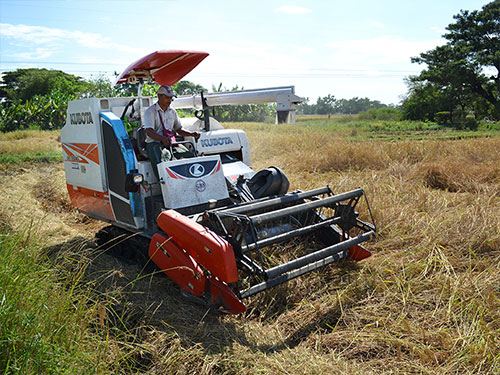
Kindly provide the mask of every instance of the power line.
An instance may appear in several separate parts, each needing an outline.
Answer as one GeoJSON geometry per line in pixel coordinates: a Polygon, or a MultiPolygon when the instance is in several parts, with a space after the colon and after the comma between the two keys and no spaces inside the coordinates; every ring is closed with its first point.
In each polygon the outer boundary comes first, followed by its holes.
{"type": "MultiPolygon", "coordinates": [[[[193,73],[201,77],[213,76],[230,77],[264,78],[275,77],[323,78],[333,77],[358,78],[369,78],[398,77],[416,74],[419,72],[392,70],[355,70],[339,69],[331,70],[323,69],[316,73],[314,68],[311,72],[304,72],[276,73],[270,71],[259,73],[235,73],[213,72],[193,73]]],[[[114,66],[113,64],[91,63],[52,62],[44,64],[53,65],[86,65],[114,66]]],[[[111,71],[107,68],[100,70],[77,70],[71,69],[66,72],[113,74],[116,70],[111,71]]],[[[39,65],[40,63],[13,61],[3,63],[39,65]]],[[[17,70],[17,68],[0,68],[0,70],[7,71],[17,70]]]]}
{"type": "MultiPolygon", "coordinates": [[[[417,71],[396,70],[392,69],[346,69],[338,68],[334,69],[322,68],[311,68],[311,73],[306,74],[316,74],[320,75],[325,74],[333,74],[349,72],[363,73],[386,73],[395,74],[399,73],[408,74],[414,74],[419,72],[417,71]]],[[[121,63],[116,63],[80,62],[47,61],[16,61],[12,60],[8,61],[1,61],[0,59],[0,63],[5,64],[42,64],[65,65],[89,65],[112,66],[125,65],[121,63]]],[[[275,74],[271,72],[274,69],[269,69],[270,73],[268,74],[275,74]]],[[[251,75],[252,74],[246,73],[241,75],[251,75]]],[[[232,74],[230,73],[221,73],[224,74],[232,74]]],[[[239,75],[237,72],[233,74],[239,75]]],[[[206,74],[212,74],[211,72],[206,74]]],[[[283,74],[282,72],[277,74],[283,74]]]]}

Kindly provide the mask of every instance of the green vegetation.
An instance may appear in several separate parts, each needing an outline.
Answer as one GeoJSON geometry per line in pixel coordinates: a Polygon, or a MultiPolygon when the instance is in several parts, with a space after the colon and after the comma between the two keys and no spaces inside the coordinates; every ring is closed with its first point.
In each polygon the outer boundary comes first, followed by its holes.
{"type": "MultiPolygon", "coordinates": [[[[271,104],[253,104],[233,106],[227,105],[213,107],[211,114],[214,118],[221,122],[233,122],[237,121],[248,122],[267,122],[274,123],[275,111],[275,103],[271,104]]],[[[230,90],[229,90],[220,83],[218,87],[212,86],[212,92],[218,92],[244,90],[237,85],[230,90]]]]}
{"type": "Polygon", "coordinates": [[[18,69],[15,71],[3,73],[2,80],[0,87],[0,98],[4,98],[8,102],[14,102],[18,101],[23,103],[35,96],[47,96],[57,91],[69,95],[75,95],[84,90],[87,84],[79,77],[56,70],[29,68],[31,69],[18,69]]]}
{"type": "Polygon", "coordinates": [[[433,50],[422,53],[411,61],[421,64],[426,64],[425,68],[419,75],[408,78],[409,93],[402,104],[404,118],[416,120],[437,120],[438,113],[448,112],[447,120],[453,122],[467,122],[466,116],[470,114],[476,119],[491,118],[500,120],[500,1],[496,0],[485,5],[480,11],[462,11],[454,16],[455,22],[449,25],[444,36],[448,41],[445,45],[437,47],[433,50]]]}
{"type": "MultiPolygon", "coordinates": [[[[86,81],[78,77],[59,71],[43,69],[19,69],[5,74],[0,85],[0,132],[8,132],[16,130],[35,129],[46,130],[59,129],[64,126],[68,101],[78,98],[95,97],[136,96],[138,86],[125,83],[113,88],[109,79],[99,76],[86,81]]],[[[274,105],[258,104],[257,105],[222,106],[213,109],[211,115],[219,121],[233,121],[274,122],[274,105]]],[[[186,81],[181,81],[173,86],[178,95],[192,95],[207,91],[203,86],[186,81]]],[[[155,96],[159,86],[145,83],[142,92],[144,96],[155,96]]],[[[179,110],[180,117],[190,116],[192,111],[185,111],[179,110]]],[[[218,88],[213,87],[213,91],[226,91],[220,83],[218,88]]],[[[231,90],[239,90],[238,85],[231,90]]]]}
{"type": "Polygon", "coordinates": [[[88,309],[88,291],[79,286],[81,272],[61,278],[57,271],[43,259],[40,247],[33,241],[33,227],[21,232],[13,232],[4,224],[0,224],[0,371],[5,374],[94,374],[99,367],[96,360],[102,355],[103,347],[88,327],[88,318],[93,308],[88,309]]]}
{"type": "Polygon", "coordinates": [[[376,100],[371,100],[367,98],[360,98],[356,97],[349,99],[337,99],[332,95],[330,94],[326,96],[318,98],[315,104],[309,104],[308,99],[303,103],[297,104],[297,113],[301,115],[348,114],[356,114],[367,111],[380,109],[384,108],[388,108],[388,106],[376,100]]]}
{"type": "Polygon", "coordinates": [[[398,109],[386,107],[384,108],[372,108],[367,111],[362,112],[358,114],[358,119],[363,120],[374,120],[393,121],[397,121],[401,119],[401,113],[398,109]]]}
{"type": "Polygon", "coordinates": [[[358,115],[350,116],[297,116],[297,124],[307,128],[317,128],[325,131],[330,132],[348,139],[384,139],[388,140],[395,139],[422,139],[431,138],[435,139],[450,138],[469,138],[500,135],[500,122],[478,122],[474,121],[475,126],[473,131],[462,124],[447,124],[441,125],[435,122],[423,121],[397,120],[398,114],[397,110],[389,108],[382,108],[377,110],[373,109],[358,115]]]}
{"type": "Polygon", "coordinates": [[[25,101],[17,100],[11,103],[0,104],[0,131],[4,132],[16,130],[29,129],[33,129],[48,130],[61,128],[65,121],[67,105],[68,101],[76,99],[76,95],[56,91],[46,95],[36,95],[25,101]]]}
{"type": "Polygon", "coordinates": [[[30,162],[62,162],[62,152],[36,152],[38,153],[16,154],[0,154],[0,164],[18,164],[30,162]]]}
{"type": "Polygon", "coordinates": [[[87,82],[78,77],[57,70],[37,69],[21,69],[11,72],[7,72],[3,75],[0,90],[0,132],[27,129],[40,129],[45,130],[61,128],[65,124],[66,110],[68,101],[76,99],[78,95],[82,95],[92,86],[98,87],[91,82],[87,82]]]}

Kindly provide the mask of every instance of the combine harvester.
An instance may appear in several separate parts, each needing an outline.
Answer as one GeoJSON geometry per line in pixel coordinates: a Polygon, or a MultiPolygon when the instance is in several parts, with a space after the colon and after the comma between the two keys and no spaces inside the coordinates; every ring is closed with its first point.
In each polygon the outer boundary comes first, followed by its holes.
{"type": "Polygon", "coordinates": [[[209,54],[195,51],[159,51],[151,54],[130,65],[115,82],[138,83],[138,97],[90,98],[71,101],[68,106],[66,123],[61,133],[67,187],[72,204],[86,214],[148,239],[149,247],[133,249],[150,259],[179,286],[183,295],[227,313],[240,313],[247,310],[242,300],[304,274],[345,258],[359,261],[371,255],[361,244],[375,236],[375,227],[364,191],[359,188],[336,195],[328,186],[309,191],[288,192],[289,180],[278,167],[270,167],[256,173],[251,168],[251,157],[247,137],[243,131],[226,129],[208,114],[211,106],[277,102],[277,122],[295,122],[294,106],[302,99],[295,95],[293,87],[287,87],[206,94],[175,98],[172,107],[177,108],[196,108],[195,118],[182,118],[184,129],[201,132],[200,140],[178,138],[195,153],[196,157],[159,163],[158,168],[160,179],[156,178],[144,148],[144,131],[141,127],[141,116],[156,98],[141,96],[144,81],[173,85],[200,63],[209,54]],[[296,258],[280,264],[276,262],[287,248],[301,252],[296,258]],[[360,219],[356,206],[360,200],[366,203],[366,220],[360,219]],[[140,126],[127,132],[127,122],[136,122],[140,126]]]}

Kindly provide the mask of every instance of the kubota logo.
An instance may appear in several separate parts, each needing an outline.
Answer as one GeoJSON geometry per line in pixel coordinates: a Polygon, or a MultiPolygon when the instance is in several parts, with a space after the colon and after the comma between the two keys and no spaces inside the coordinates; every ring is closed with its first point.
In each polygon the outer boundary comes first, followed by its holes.
{"type": "Polygon", "coordinates": [[[203,148],[204,147],[210,147],[214,146],[221,145],[233,144],[231,137],[220,137],[218,138],[214,138],[204,139],[200,141],[203,148]]]}
{"type": "Polygon", "coordinates": [[[197,163],[192,165],[191,166],[189,169],[190,174],[195,177],[197,177],[201,176],[205,173],[205,169],[203,166],[203,165],[197,163]]]}
{"type": "Polygon", "coordinates": [[[70,116],[70,124],[72,125],[93,124],[92,113],[90,112],[81,112],[77,113],[71,113],[70,116]]]}

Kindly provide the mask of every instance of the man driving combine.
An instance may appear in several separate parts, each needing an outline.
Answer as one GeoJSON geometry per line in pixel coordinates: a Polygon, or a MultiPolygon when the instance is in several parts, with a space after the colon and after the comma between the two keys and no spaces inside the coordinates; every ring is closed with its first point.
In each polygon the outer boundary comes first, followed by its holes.
{"type": "Polygon", "coordinates": [[[145,111],[143,121],[146,134],[146,150],[155,174],[159,179],[157,164],[163,161],[170,161],[173,157],[180,158],[192,157],[195,155],[182,144],[176,144],[171,147],[172,143],[176,143],[175,136],[176,133],[180,135],[193,137],[198,140],[201,133],[188,131],[182,128],[180,120],[176,110],[170,107],[174,97],[176,97],[175,93],[171,87],[164,85],[158,89],[158,101],[145,111]]]}

